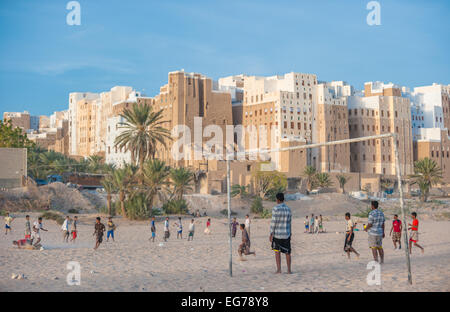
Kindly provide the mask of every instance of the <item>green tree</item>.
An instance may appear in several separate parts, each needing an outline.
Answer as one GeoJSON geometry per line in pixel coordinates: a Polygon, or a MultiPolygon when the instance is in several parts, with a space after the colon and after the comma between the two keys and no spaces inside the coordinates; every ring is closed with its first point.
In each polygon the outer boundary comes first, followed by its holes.
{"type": "Polygon", "coordinates": [[[248,190],[248,186],[236,184],[233,184],[231,188],[231,197],[235,197],[238,196],[241,198],[242,198],[248,195],[247,188],[248,190]]]}
{"type": "Polygon", "coordinates": [[[194,180],[194,175],[192,171],[188,169],[183,167],[178,167],[180,168],[175,168],[170,171],[170,176],[171,184],[173,188],[173,194],[177,200],[181,200],[184,194],[188,191],[192,191],[192,184],[194,180]]]}
{"type": "Polygon", "coordinates": [[[35,143],[29,140],[26,135],[22,133],[22,129],[18,127],[13,127],[11,120],[4,121],[0,120],[0,147],[9,148],[27,148],[29,149],[35,147],[35,143]]]}
{"type": "Polygon", "coordinates": [[[412,185],[417,184],[421,191],[421,201],[426,202],[429,195],[430,190],[432,186],[438,184],[442,182],[442,171],[439,167],[435,161],[429,158],[425,158],[415,162],[414,165],[414,174],[409,176],[412,185]]]}
{"type": "Polygon", "coordinates": [[[123,168],[112,170],[111,177],[111,182],[113,183],[115,191],[118,193],[119,197],[120,204],[122,216],[127,219],[127,215],[125,207],[125,202],[126,196],[132,185],[133,184],[134,174],[133,168],[130,166],[126,166],[123,168]]]}
{"type": "Polygon", "coordinates": [[[336,176],[336,178],[338,181],[338,182],[343,194],[345,194],[345,185],[350,179],[351,178],[347,176],[342,174],[340,174],[336,176]]]}
{"type": "Polygon", "coordinates": [[[266,197],[272,200],[275,198],[276,193],[285,191],[287,187],[287,179],[285,175],[279,172],[275,171],[256,171],[253,175],[255,182],[256,188],[260,198],[264,198],[266,197]]]}
{"type": "Polygon", "coordinates": [[[307,190],[310,191],[312,190],[315,185],[316,181],[316,176],[317,172],[315,168],[313,166],[309,166],[309,165],[305,167],[303,174],[306,177],[307,181],[307,190]]]}
{"type": "Polygon", "coordinates": [[[121,116],[126,120],[118,125],[125,130],[115,139],[115,146],[122,149],[130,151],[133,163],[138,163],[139,167],[140,183],[143,184],[143,179],[144,163],[147,158],[154,156],[156,149],[156,144],[159,143],[164,147],[166,147],[166,140],[171,139],[169,130],[161,126],[166,122],[162,120],[162,110],[155,112],[152,111],[152,107],[148,105],[139,105],[136,103],[129,109],[125,109],[121,116]]]}
{"type": "Polygon", "coordinates": [[[151,210],[153,207],[153,203],[154,199],[158,192],[162,192],[166,191],[170,183],[169,180],[170,168],[166,166],[165,162],[157,159],[152,159],[145,162],[143,166],[143,178],[144,186],[139,191],[144,193],[148,204],[151,210]]]}
{"type": "MultiPolygon", "coordinates": [[[[117,190],[113,181],[113,179],[111,175],[107,175],[102,179],[101,183],[107,194],[107,207],[108,215],[111,216],[112,214],[111,206],[112,194],[116,192],[117,190]]],[[[125,217],[126,217],[126,215],[122,215],[125,217]]]]}
{"type": "Polygon", "coordinates": [[[330,176],[329,174],[324,172],[325,173],[317,173],[316,178],[318,185],[321,188],[325,188],[330,186],[333,184],[330,178],[330,176]]]}

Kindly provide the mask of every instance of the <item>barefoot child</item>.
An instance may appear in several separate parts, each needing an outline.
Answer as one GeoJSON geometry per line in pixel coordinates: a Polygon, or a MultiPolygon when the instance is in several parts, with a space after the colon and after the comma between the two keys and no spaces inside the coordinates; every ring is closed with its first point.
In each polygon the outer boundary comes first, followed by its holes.
{"type": "Polygon", "coordinates": [[[99,217],[96,218],[95,230],[93,234],[93,236],[96,236],[96,243],[94,249],[94,250],[98,249],[98,248],[102,242],[103,237],[105,229],[104,223],[103,225],[101,222],[101,218],[99,217]]]}
{"type": "Polygon", "coordinates": [[[309,222],[308,215],[306,215],[304,223],[305,227],[305,233],[308,233],[309,231],[309,222]]]}
{"type": "Polygon", "coordinates": [[[234,239],[235,235],[236,237],[237,227],[239,224],[236,219],[236,217],[234,217],[232,223],[231,222],[232,230],[232,236],[234,239]]]}
{"type": "Polygon", "coordinates": [[[68,242],[68,240],[70,235],[69,228],[70,224],[70,220],[69,216],[66,216],[66,219],[65,219],[61,228],[63,236],[63,242],[69,243],[68,242]]]}
{"type": "Polygon", "coordinates": [[[111,217],[108,218],[107,227],[107,243],[109,240],[110,235],[114,243],[115,240],[114,239],[114,232],[116,228],[116,226],[113,222],[111,217]]]}
{"type": "Polygon", "coordinates": [[[209,235],[211,232],[210,228],[211,224],[211,220],[209,217],[206,223],[206,227],[204,231],[204,233],[209,235]]]}
{"type": "Polygon", "coordinates": [[[25,230],[25,239],[31,239],[31,229],[30,216],[28,215],[26,215],[25,230]]]}
{"type": "Polygon", "coordinates": [[[177,228],[177,240],[178,238],[182,239],[182,232],[183,228],[182,226],[181,217],[178,217],[178,222],[175,223],[175,225],[177,228]]]}
{"type": "Polygon", "coordinates": [[[249,236],[245,228],[245,224],[241,224],[240,227],[240,229],[242,233],[242,242],[239,247],[238,252],[239,256],[241,261],[244,261],[244,257],[243,259],[242,254],[246,255],[250,255],[251,254],[255,255],[255,252],[250,252],[250,245],[251,245],[249,236]]]}
{"type": "Polygon", "coordinates": [[[354,239],[354,225],[351,219],[351,215],[348,211],[345,215],[345,219],[347,222],[346,229],[346,233],[344,246],[344,250],[347,254],[348,255],[348,259],[350,259],[350,253],[353,252],[356,254],[357,258],[359,258],[359,253],[352,247],[352,243],[354,239]]]}
{"type": "Polygon", "coordinates": [[[74,244],[77,237],[77,228],[78,218],[79,217],[75,216],[73,222],[72,221],[71,234],[72,235],[71,240],[74,244]]]}
{"type": "Polygon", "coordinates": [[[39,217],[37,222],[36,220],[33,225],[33,231],[31,235],[31,239],[32,243],[34,246],[38,246],[41,241],[40,232],[40,230],[44,231],[48,231],[48,230],[43,228],[42,221],[42,217],[39,217]]]}
{"type": "Polygon", "coordinates": [[[419,241],[419,235],[418,231],[419,225],[419,221],[417,218],[417,214],[416,212],[412,212],[411,214],[412,220],[413,218],[412,224],[408,224],[409,228],[409,230],[411,230],[410,234],[409,247],[410,255],[412,252],[412,245],[413,245],[421,249],[422,253],[424,253],[424,248],[420,246],[417,242],[419,241]]]}
{"type": "Polygon", "coordinates": [[[194,219],[191,219],[191,223],[189,224],[189,228],[188,241],[192,241],[194,236],[195,228],[194,219]]]}
{"type": "Polygon", "coordinates": [[[5,235],[9,234],[8,233],[8,230],[11,234],[11,224],[14,219],[15,218],[10,217],[10,215],[11,214],[7,213],[5,219],[4,217],[5,225],[5,235]]]}
{"type": "Polygon", "coordinates": [[[165,240],[165,243],[170,236],[169,223],[169,219],[167,216],[166,219],[164,223],[164,242],[165,240]]]}
{"type": "Polygon", "coordinates": [[[150,240],[153,242],[155,241],[156,231],[155,221],[155,217],[152,217],[151,224],[151,236],[150,240]]]}
{"type": "Polygon", "coordinates": [[[393,244],[394,244],[394,248],[397,249],[397,241],[399,245],[399,249],[401,249],[401,236],[402,224],[400,220],[398,219],[398,215],[396,214],[395,213],[394,218],[390,232],[390,236],[392,236],[393,244]]]}

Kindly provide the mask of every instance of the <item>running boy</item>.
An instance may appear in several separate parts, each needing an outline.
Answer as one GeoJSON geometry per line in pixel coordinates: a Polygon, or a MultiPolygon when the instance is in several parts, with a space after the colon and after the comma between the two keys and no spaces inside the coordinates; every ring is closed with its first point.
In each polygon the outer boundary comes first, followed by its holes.
{"type": "Polygon", "coordinates": [[[409,243],[409,247],[410,255],[412,252],[412,246],[414,242],[414,246],[415,246],[421,249],[422,253],[424,253],[424,248],[417,243],[419,240],[419,235],[418,231],[419,225],[419,221],[417,218],[417,214],[416,212],[412,212],[411,214],[412,220],[413,218],[412,224],[408,224],[409,228],[411,231],[409,243]]]}
{"type": "Polygon", "coordinates": [[[346,228],[346,233],[344,246],[344,250],[347,254],[348,255],[348,259],[350,259],[350,253],[353,252],[356,254],[358,260],[359,258],[359,253],[352,247],[352,243],[354,239],[354,225],[351,219],[351,215],[348,211],[345,215],[345,220],[347,221],[346,228]]]}
{"type": "Polygon", "coordinates": [[[94,249],[94,250],[98,249],[98,248],[102,242],[104,233],[105,232],[105,228],[104,224],[100,223],[101,219],[102,218],[98,217],[96,219],[95,229],[93,235],[94,236],[96,236],[96,243],[94,249]]]}
{"type": "Polygon", "coordinates": [[[242,254],[249,255],[251,254],[256,255],[255,252],[251,252],[250,249],[250,245],[251,245],[249,236],[245,228],[245,224],[241,224],[240,227],[240,229],[242,233],[242,242],[239,247],[238,252],[241,261],[242,261],[246,260],[242,257],[242,254]]]}

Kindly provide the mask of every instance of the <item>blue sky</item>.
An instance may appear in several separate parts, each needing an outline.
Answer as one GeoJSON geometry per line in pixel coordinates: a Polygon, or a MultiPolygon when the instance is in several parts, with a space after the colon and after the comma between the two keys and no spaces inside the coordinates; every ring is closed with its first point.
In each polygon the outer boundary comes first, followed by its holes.
{"type": "Polygon", "coordinates": [[[198,1],[176,0],[79,0],[81,7],[81,26],[66,25],[66,6],[69,1],[57,0],[0,0],[0,111],[29,111],[33,114],[47,114],[68,108],[68,92],[83,91],[97,92],[108,90],[115,85],[130,85],[150,96],[157,94],[160,86],[167,82],[167,72],[184,68],[188,72],[199,72],[215,79],[223,76],[242,73],[253,75],[271,75],[294,71],[318,74],[318,80],[346,80],[360,90],[365,81],[381,80],[411,87],[434,83],[449,83],[450,55],[450,2],[446,1],[381,0],[381,26],[368,26],[366,21],[368,1],[344,0],[315,1],[213,0],[198,1]]]}

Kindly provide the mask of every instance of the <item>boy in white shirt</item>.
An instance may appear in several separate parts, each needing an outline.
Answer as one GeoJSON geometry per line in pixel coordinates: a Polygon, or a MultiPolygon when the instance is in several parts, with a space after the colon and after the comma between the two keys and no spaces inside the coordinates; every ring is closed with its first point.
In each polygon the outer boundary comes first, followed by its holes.
{"type": "Polygon", "coordinates": [[[352,247],[352,243],[354,239],[354,225],[351,219],[351,215],[348,211],[345,215],[345,220],[347,221],[346,228],[346,233],[344,246],[344,250],[347,254],[348,255],[348,259],[350,259],[350,253],[353,252],[356,254],[358,260],[359,258],[359,253],[352,247]]]}
{"type": "Polygon", "coordinates": [[[191,219],[191,223],[189,224],[189,228],[188,241],[192,241],[194,236],[195,228],[194,219],[191,219]]]}
{"type": "Polygon", "coordinates": [[[245,229],[247,232],[248,236],[250,236],[250,227],[251,221],[248,214],[246,215],[245,224],[245,229]]]}
{"type": "Polygon", "coordinates": [[[66,216],[66,219],[65,219],[61,228],[63,232],[63,242],[67,242],[68,244],[68,241],[70,234],[69,228],[70,222],[69,216],[66,216]]]}

